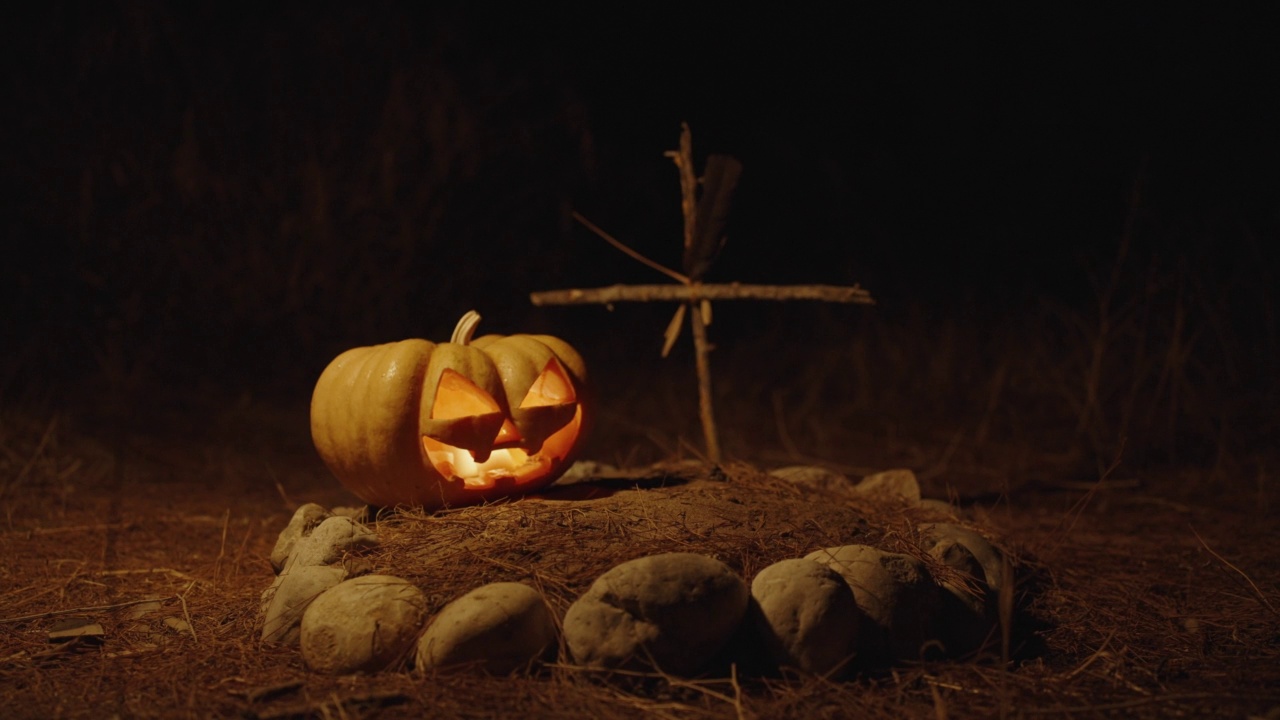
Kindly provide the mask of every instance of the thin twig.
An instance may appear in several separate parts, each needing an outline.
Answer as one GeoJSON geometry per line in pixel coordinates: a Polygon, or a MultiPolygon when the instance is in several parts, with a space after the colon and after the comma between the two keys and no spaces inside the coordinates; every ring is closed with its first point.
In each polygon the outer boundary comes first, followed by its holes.
{"type": "Polygon", "coordinates": [[[123,569],[99,571],[93,574],[100,576],[118,576],[148,574],[167,574],[183,580],[196,581],[196,579],[185,573],[172,568],[141,568],[139,569],[123,569]]]}
{"type": "Polygon", "coordinates": [[[1047,552],[1054,552],[1061,545],[1072,532],[1083,513],[1092,500],[1107,481],[1109,477],[1121,463],[1126,442],[1122,437],[1121,443],[1111,464],[1100,475],[1097,481],[1074,505],[1066,514],[1058,524],[1057,540],[1047,552]]]}
{"type": "Polygon", "coordinates": [[[152,602],[161,602],[165,600],[173,599],[178,596],[169,596],[165,597],[154,597],[113,604],[94,606],[85,606],[61,610],[50,611],[28,615],[5,618],[0,618],[0,624],[7,624],[81,613],[104,611],[114,610],[152,602]]]}
{"type": "Polygon", "coordinates": [[[936,720],[948,720],[948,715],[946,703],[942,697],[937,683],[930,683],[930,689],[934,707],[934,713],[936,720]]]}
{"type": "Polygon", "coordinates": [[[801,300],[875,305],[875,301],[868,291],[856,284],[852,286],[839,286],[815,284],[797,285],[758,285],[734,283],[720,284],[695,284],[688,285],[616,285],[597,288],[542,291],[530,293],[531,302],[537,306],[554,305],[609,304],[617,302],[642,302],[665,301],[688,302],[696,300],[765,300],[774,301],[801,300]]]}
{"type": "Polygon", "coordinates": [[[1104,653],[1112,638],[1116,635],[1117,629],[1113,628],[1097,649],[1083,662],[1064,677],[1069,680],[1085,670],[1104,653]]]}
{"type": "Polygon", "coordinates": [[[227,534],[231,512],[231,508],[227,508],[224,517],[221,534],[221,540],[219,552],[215,560],[213,570],[213,577],[216,583],[220,578],[222,562],[226,556],[226,546],[227,534]]]}
{"type": "Polygon", "coordinates": [[[747,715],[742,702],[742,689],[738,680],[737,671],[737,663],[732,663],[730,669],[730,682],[734,692],[733,699],[736,715],[739,720],[745,720],[747,715]]]}
{"type": "Polygon", "coordinates": [[[46,528],[33,528],[13,531],[30,537],[80,532],[106,532],[114,530],[129,530],[138,524],[134,521],[124,521],[115,523],[102,523],[86,525],[67,526],[46,528]]]}
{"type": "MultiPolygon", "coordinates": [[[[691,280],[682,274],[653,261],[627,246],[593,223],[576,211],[572,211],[571,216],[576,220],[618,249],[639,262],[672,278],[683,284],[688,284],[691,280]]],[[[534,305],[540,304],[535,300],[534,305]]]]}
{"type": "Polygon", "coordinates": [[[1261,603],[1274,615],[1280,615],[1280,614],[1249,576],[1225,558],[1208,546],[1207,543],[1192,526],[1190,529],[1206,551],[1210,553],[1213,557],[1230,569],[1236,572],[1246,581],[1261,603]]]}
{"type": "Polygon", "coordinates": [[[666,358],[669,354],[671,349],[678,338],[688,306],[687,304],[683,303],[678,305],[676,310],[664,334],[664,342],[660,357],[666,358]]]}
{"type": "Polygon", "coordinates": [[[194,642],[199,644],[199,640],[192,619],[190,615],[185,596],[196,583],[193,580],[182,593],[177,596],[182,606],[185,619],[194,642]]]}

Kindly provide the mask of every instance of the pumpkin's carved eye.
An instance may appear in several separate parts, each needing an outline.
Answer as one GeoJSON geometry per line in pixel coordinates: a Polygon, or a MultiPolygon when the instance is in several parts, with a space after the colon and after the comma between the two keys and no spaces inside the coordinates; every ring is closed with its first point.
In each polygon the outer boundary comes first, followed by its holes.
{"type": "MultiPolygon", "coordinates": [[[[483,427],[489,424],[482,421],[496,414],[501,415],[502,411],[496,400],[466,377],[451,369],[445,369],[440,378],[430,415],[432,420],[450,420],[464,418],[474,418],[481,419],[479,425],[483,427]]],[[[522,438],[512,422],[504,417],[496,437],[481,438],[483,443],[495,445],[510,442],[517,442],[522,438]]],[[[468,442],[467,446],[477,444],[468,442]]]]}
{"type": "Polygon", "coordinates": [[[440,378],[431,412],[431,419],[449,419],[500,411],[500,407],[491,396],[461,374],[451,369],[445,369],[440,378]]]}
{"type": "Polygon", "coordinates": [[[577,398],[572,383],[563,367],[556,359],[552,358],[548,362],[541,373],[532,384],[527,394],[519,406],[521,409],[565,404],[575,402],[577,398]]]}
{"type": "Polygon", "coordinates": [[[553,357],[549,359],[517,407],[511,412],[519,432],[523,439],[521,445],[531,451],[563,458],[577,440],[581,415],[581,410],[571,377],[560,362],[553,357]]]}

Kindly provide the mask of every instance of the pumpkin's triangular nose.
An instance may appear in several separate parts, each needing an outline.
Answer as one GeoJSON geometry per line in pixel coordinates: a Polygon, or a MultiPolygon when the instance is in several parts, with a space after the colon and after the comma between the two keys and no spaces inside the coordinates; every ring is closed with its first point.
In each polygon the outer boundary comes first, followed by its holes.
{"type": "Polygon", "coordinates": [[[422,421],[421,434],[448,445],[469,450],[478,461],[487,459],[503,426],[511,421],[500,412],[443,420],[430,420],[422,421]]]}

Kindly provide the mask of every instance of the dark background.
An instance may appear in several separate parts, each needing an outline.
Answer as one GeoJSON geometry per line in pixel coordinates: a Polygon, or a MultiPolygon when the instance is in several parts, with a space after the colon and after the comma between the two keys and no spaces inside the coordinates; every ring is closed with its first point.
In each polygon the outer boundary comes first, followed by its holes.
{"type": "MultiPolygon", "coordinates": [[[[143,406],[171,391],[305,404],[317,373],[342,348],[415,336],[443,340],[462,311],[478,309],[489,332],[553,331],[587,354],[607,408],[604,442],[625,442],[623,426],[671,424],[684,437],[696,437],[687,342],[666,362],[656,360],[670,306],[531,308],[530,290],[666,280],[608,246],[569,219],[575,209],[654,260],[678,267],[681,239],[676,169],[662,153],[676,146],[682,120],[692,125],[695,154],[731,152],[746,164],[727,247],[708,281],[862,284],[880,301],[877,308],[719,303],[714,326],[718,400],[744,429],[743,412],[784,406],[837,418],[849,427],[991,419],[1011,437],[1033,422],[1104,455],[1135,436],[1151,457],[1208,460],[1270,446],[1275,436],[1277,345],[1273,260],[1280,201],[1276,41],[1260,14],[1176,4],[1081,10],[1071,5],[854,4],[806,9],[714,3],[513,8],[461,3],[171,3],[49,3],[5,18],[4,61],[0,399],[70,406],[102,393],[143,406]],[[648,383],[670,382],[664,401],[643,409],[648,383]]],[[[727,429],[731,451],[774,433],[772,415],[755,431],[727,429]]]]}

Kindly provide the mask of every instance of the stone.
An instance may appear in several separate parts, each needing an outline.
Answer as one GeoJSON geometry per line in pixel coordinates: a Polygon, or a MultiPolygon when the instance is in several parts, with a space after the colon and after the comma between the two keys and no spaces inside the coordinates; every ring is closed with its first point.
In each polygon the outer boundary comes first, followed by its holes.
{"type": "Polygon", "coordinates": [[[942,576],[938,581],[942,589],[940,609],[936,628],[939,639],[948,653],[954,656],[973,652],[980,649],[991,639],[998,624],[997,601],[985,579],[983,567],[971,551],[957,541],[948,538],[940,541],[929,550],[929,554],[953,571],[953,576],[942,576]]]}
{"type": "Polygon", "coordinates": [[[263,622],[261,636],[262,641],[293,645],[298,644],[300,637],[300,625],[304,614],[310,604],[323,593],[346,579],[346,573],[342,567],[319,565],[298,565],[294,564],[285,569],[262,595],[262,608],[263,622]]]}
{"type": "MultiPolygon", "coordinates": [[[[272,584],[262,595],[260,605],[263,621],[261,637],[264,641],[296,646],[300,639],[300,624],[307,608],[318,596],[347,579],[351,574],[342,566],[335,566],[347,553],[377,545],[379,539],[370,529],[346,517],[331,515],[317,505],[311,504],[300,507],[290,524],[302,534],[293,541],[281,569],[272,584]],[[309,528],[306,523],[317,519],[319,523],[309,528]]],[[[276,547],[280,549],[286,535],[283,531],[276,547]]]]}
{"type": "Polygon", "coordinates": [[[921,499],[921,493],[918,481],[913,471],[909,469],[892,469],[865,476],[854,488],[859,493],[869,495],[876,495],[901,498],[913,503],[918,503],[921,499]]]}
{"type": "Polygon", "coordinates": [[[985,579],[985,572],[979,561],[967,547],[950,538],[939,541],[928,550],[930,555],[954,572],[954,577],[944,577],[939,580],[939,585],[956,596],[963,604],[978,613],[982,613],[985,607],[985,597],[991,590],[985,579]]]}
{"type": "Polygon", "coordinates": [[[292,565],[305,566],[329,565],[341,560],[346,553],[378,546],[379,539],[376,534],[364,525],[342,516],[332,516],[323,520],[309,535],[297,541],[285,565],[286,570],[292,565]]]}
{"type": "Polygon", "coordinates": [[[933,512],[947,515],[953,518],[959,519],[964,513],[959,508],[947,501],[930,498],[924,498],[919,501],[919,507],[933,512]]]}
{"type": "Polygon", "coordinates": [[[125,617],[129,619],[140,619],[161,610],[163,606],[160,600],[156,600],[138,604],[133,606],[126,612],[125,617]]]}
{"type": "Polygon", "coordinates": [[[771,661],[777,665],[795,667],[810,673],[825,675],[836,675],[855,655],[860,613],[852,591],[841,575],[831,568],[812,560],[796,558],[779,561],[761,570],[751,582],[754,623],[771,661]]]}
{"type": "Polygon", "coordinates": [[[1001,589],[1007,581],[1004,554],[986,538],[974,530],[953,523],[923,523],[918,528],[922,549],[954,571],[955,579],[943,579],[943,606],[938,627],[940,639],[955,654],[969,653],[979,649],[993,637],[999,624],[998,599],[1001,589]]]}
{"type": "Polygon", "coordinates": [[[553,487],[563,487],[589,481],[604,476],[617,475],[621,471],[615,466],[591,460],[579,460],[569,467],[554,483],[553,487]]]}
{"type": "Polygon", "coordinates": [[[666,672],[690,675],[706,665],[730,641],[745,616],[749,591],[741,578],[720,560],[692,553],[665,553],[624,562],[601,575],[580,598],[571,605],[563,621],[564,639],[575,662],[595,668],[645,668],[654,665],[666,672]]]}
{"type": "Polygon", "coordinates": [[[984,578],[992,591],[998,593],[1004,584],[1005,561],[1003,553],[985,537],[975,531],[957,524],[947,523],[923,523],[917,528],[922,542],[921,547],[927,552],[944,540],[952,540],[968,549],[982,566],[984,578]]]}
{"type": "Polygon", "coordinates": [[[493,675],[505,675],[530,666],[537,660],[553,659],[558,646],[555,619],[540,593],[528,585],[512,582],[501,582],[481,586],[457,598],[444,607],[430,623],[418,642],[415,666],[421,670],[469,665],[493,675]]]}
{"type": "Polygon", "coordinates": [[[100,643],[105,637],[105,631],[100,624],[83,617],[65,617],[54,622],[47,635],[48,641],[52,643],[67,642],[73,640],[90,641],[100,643]]]}
{"type": "Polygon", "coordinates": [[[405,658],[412,650],[426,618],[427,599],[420,589],[403,579],[385,575],[366,575],[345,581],[324,592],[310,604],[303,616],[300,631],[302,657],[310,670],[330,674],[372,673],[382,670],[405,658]]]}
{"type": "Polygon", "coordinates": [[[795,483],[829,490],[842,491],[847,491],[854,487],[847,476],[839,472],[818,466],[795,465],[782,467],[770,470],[769,474],[795,483]]]}
{"type": "Polygon", "coordinates": [[[323,507],[314,503],[307,503],[297,509],[286,527],[280,533],[270,557],[271,565],[277,574],[283,569],[288,558],[296,544],[299,540],[310,535],[316,526],[332,515],[323,507]]]}
{"type": "Polygon", "coordinates": [[[908,555],[888,552],[864,545],[848,545],[817,550],[805,558],[827,565],[842,575],[852,590],[862,615],[858,645],[859,665],[865,667],[881,666],[899,660],[919,660],[925,644],[932,636],[932,622],[939,605],[938,587],[921,561],[908,555]]]}

